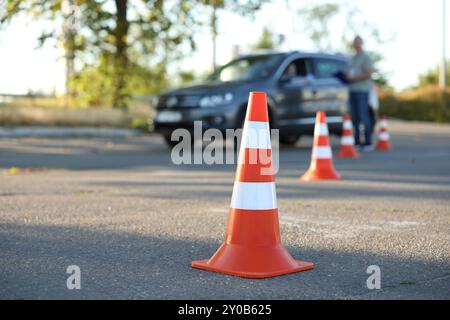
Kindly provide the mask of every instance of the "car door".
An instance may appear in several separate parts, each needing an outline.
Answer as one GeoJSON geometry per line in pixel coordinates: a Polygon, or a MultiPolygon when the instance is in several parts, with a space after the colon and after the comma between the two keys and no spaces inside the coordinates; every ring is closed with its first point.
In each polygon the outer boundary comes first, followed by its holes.
{"type": "Polygon", "coordinates": [[[314,76],[312,81],[315,87],[314,91],[314,105],[312,110],[307,110],[315,113],[316,111],[321,110],[326,111],[328,115],[332,116],[335,115],[341,115],[347,111],[348,107],[348,90],[347,85],[337,78],[336,75],[339,72],[343,72],[345,68],[345,62],[344,60],[329,58],[313,58],[313,72],[314,76]]]}
{"type": "Polygon", "coordinates": [[[276,98],[278,103],[277,110],[277,118],[280,123],[291,122],[304,117],[304,108],[309,109],[313,108],[312,106],[315,102],[314,92],[315,88],[312,79],[313,66],[311,58],[305,57],[301,57],[290,61],[285,68],[279,80],[279,90],[276,98]],[[290,73],[290,68],[295,65],[295,74],[290,73]]]}

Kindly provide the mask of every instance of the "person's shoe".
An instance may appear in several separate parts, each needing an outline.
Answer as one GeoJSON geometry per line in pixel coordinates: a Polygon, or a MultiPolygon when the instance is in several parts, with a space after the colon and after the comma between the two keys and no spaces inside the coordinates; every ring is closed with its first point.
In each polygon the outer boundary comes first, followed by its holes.
{"type": "Polygon", "coordinates": [[[373,144],[370,144],[362,146],[362,150],[366,152],[373,151],[375,150],[375,146],[373,144]]]}

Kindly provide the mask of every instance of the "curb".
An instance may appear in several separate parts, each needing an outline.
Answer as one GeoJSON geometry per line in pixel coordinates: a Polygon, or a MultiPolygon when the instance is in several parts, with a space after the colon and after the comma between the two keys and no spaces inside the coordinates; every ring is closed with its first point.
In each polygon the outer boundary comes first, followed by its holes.
{"type": "Polygon", "coordinates": [[[39,127],[35,126],[33,127],[28,127],[0,128],[0,138],[11,138],[34,137],[59,138],[94,138],[92,137],[101,138],[124,138],[144,135],[141,131],[133,129],[109,128],[81,127],[39,127]]]}

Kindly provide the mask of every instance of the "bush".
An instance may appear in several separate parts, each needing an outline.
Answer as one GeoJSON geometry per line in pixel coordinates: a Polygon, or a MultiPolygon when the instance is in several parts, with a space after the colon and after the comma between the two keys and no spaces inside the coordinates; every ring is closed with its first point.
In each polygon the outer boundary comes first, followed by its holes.
{"type": "Polygon", "coordinates": [[[140,117],[137,117],[133,118],[131,126],[132,126],[132,128],[146,132],[150,131],[149,123],[147,118],[140,117]]]}
{"type": "Polygon", "coordinates": [[[390,92],[380,92],[380,109],[379,113],[392,117],[408,120],[440,122],[450,122],[450,87],[443,91],[436,86],[425,86],[402,93],[397,94],[390,92]]]}

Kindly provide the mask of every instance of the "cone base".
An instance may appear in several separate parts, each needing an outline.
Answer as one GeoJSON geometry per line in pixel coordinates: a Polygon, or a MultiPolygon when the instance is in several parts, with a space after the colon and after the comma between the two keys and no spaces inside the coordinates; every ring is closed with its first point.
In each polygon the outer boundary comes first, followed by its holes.
{"type": "Polygon", "coordinates": [[[391,151],[391,147],[390,146],[388,147],[377,147],[376,150],[379,151],[391,151]]]}
{"type": "Polygon", "coordinates": [[[283,270],[270,272],[244,272],[222,269],[212,267],[208,263],[209,260],[200,260],[192,262],[192,267],[203,270],[231,275],[246,278],[252,278],[256,279],[261,278],[267,278],[279,276],[299,272],[306,271],[314,268],[314,264],[309,262],[299,261],[295,261],[297,264],[297,266],[290,269],[283,270]]]}
{"type": "Polygon", "coordinates": [[[348,158],[359,159],[359,154],[356,150],[354,146],[348,147],[343,146],[339,152],[336,157],[339,158],[348,158]]]}
{"type": "Polygon", "coordinates": [[[356,159],[360,158],[360,155],[355,151],[341,151],[335,156],[338,158],[352,158],[356,159]]]}
{"type": "Polygon", "coordinates": [[[268,272],[252,272],[238,271],[223,269],[215,268],[207,263],[210,260],[198,260],[192,262],[192,267],[198,269],[214,272],[226,274],[233,276],[244,278],[258,279],[275,277],[298,272],[310,270],[314,268],[314,263],[310,262],[301,261],[295,260],[297,266],[288,269],[276,271],[268,272]]]}
{"type": "Polygon", "coordinates": [[[281,244],[274,246],[255,248],[251,248],[241,245],[237,245],[223,244],[211,259],[194,261],[190,264],[193,268],[247,278],[266,278],[304,271],[314,268],[314,264],[310,262],[298,261],[293,259],[281,244]]]}
{"type": "Polygon", "coordinates": [[[381,140],[383,141],[379,141],[376,146],[376,150],[381,151],[390,151],[391,149],[391,145],[389,141],[381,140]]]}
{"type": "Polygon", "coordinates": [[[324,171],[324,170],[309,169],[304,175],[299,178],[303,181],[309,181],[330,180],[341,180],[342,176],[334,170],[328,170],[324,171]]]}

